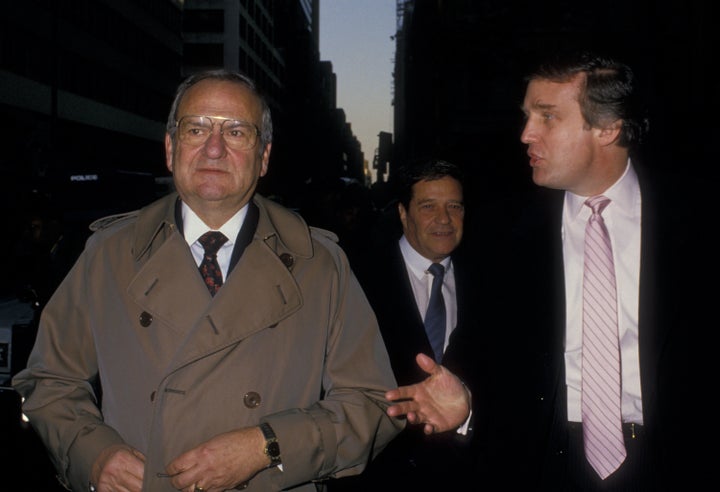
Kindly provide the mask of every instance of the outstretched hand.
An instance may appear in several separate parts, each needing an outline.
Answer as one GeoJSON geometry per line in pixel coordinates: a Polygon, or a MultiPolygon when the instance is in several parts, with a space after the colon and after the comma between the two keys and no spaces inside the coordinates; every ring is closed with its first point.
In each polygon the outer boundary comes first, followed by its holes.
{"type": "Polygon", "coordinates": [[[416,356],[416,361],[421,369],[429,375],[426,379],[419,383],[407,386],[401,386],[396,389],[386,392],[385,397],[395,403],[387,409],[387,414],[392,417],[406,415],[408,421],[412,424],[424,424],[423,430],[426,435],[458,429],[467,419],[470,413],[470,393],[457,376],[443,366],[436,363],[432,358],[421,353],[416,356]]]}

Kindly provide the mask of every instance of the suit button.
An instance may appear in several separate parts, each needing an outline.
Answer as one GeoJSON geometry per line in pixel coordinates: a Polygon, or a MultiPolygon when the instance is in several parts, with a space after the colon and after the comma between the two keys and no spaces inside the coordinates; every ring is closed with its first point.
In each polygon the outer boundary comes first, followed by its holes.
{"type": "Polygon", "coordinates": [[[141,326],[146,327],[150,326],[151,322],[152,323],[153,319],[152,315],[144,311],[144,312],[141,313],[140,318],[139,317],[141,326]]]}
{"type": "Polygon", "coordinates": [[[293,266],[294,262],[294,258],[291,254],[287,253],[280,254],[280,258],[284,265],[289,269],[293,266]]]}
{"type": "Polygon", "coordinates": [[[261,398],[259,393],[250,391],[244,395],[244,403],[247,408],[255,408],[259,406],[261,402],[261,398]]]}

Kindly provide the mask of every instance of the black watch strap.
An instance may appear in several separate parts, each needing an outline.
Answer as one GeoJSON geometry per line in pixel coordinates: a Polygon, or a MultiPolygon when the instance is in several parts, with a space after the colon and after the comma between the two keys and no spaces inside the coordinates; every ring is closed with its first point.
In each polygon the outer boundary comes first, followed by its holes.
{"type": "Polygon", "coordinates": [[[282,463],[281,462],[280,447],[276,436],[271,426],[267,423],[261,423],[259,427],[265,439],[265,445],[264,451],[272,463],[270,466],[276,466],[282,463]]]}

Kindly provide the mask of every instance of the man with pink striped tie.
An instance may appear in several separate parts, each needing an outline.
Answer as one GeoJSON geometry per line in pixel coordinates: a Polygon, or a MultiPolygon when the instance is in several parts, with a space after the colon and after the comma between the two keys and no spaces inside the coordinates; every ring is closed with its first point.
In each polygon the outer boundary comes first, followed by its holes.
{"type": "Polygon", "coordinates": [[[652,175],[646,173],[641,143],[649,126],[645,111],[639,103],[634,73],[627,65],[611,58],[585,52],[556,57],[530,75],[522,107],[526,119],[520,140],[526,145],[534,183],[550,190],[537,190],[543,204],[529,207],[540,220],[525,229],[516,241],[524,253],[517,266],[528,301],[523,312],[533,317],[514,325],[527,330],[527,336],[512,335],[527,343],[522,362],[516,370],[533,383],[522,407],[535,431],[525,433],[538,441],[540,454],[535,484],[539,490],[568,491],[642,491],[695,490],[692,484],[707,472],[693,453],[698,435],[686,427],[692,401],[701,395],[692,389],[704,374],[697,366],[702,348],[693,345],[692,338],[706,326],[701,282],[703,241],[697,224],[702,213],[710,211],[679,196],[689,190],[702,197],[697,188],[685,187],[682,173],[663,182],[664,173],[655,159],[652,175]]]}

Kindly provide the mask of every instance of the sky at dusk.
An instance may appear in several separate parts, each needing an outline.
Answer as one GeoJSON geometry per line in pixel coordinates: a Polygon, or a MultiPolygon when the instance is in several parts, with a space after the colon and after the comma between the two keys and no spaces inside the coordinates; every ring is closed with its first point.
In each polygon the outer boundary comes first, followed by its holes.
{"type": "Polygon", "coordinates": [[[331,62],[337,78],[337,106],[345,111],[346,119],[351,125],[354,134],[360,142],[364,156],[371,166],[378,143],[378,134],[382,131],[393,133],[392,74],[394,66],[395,41],[390,38],[396,34],[396,0],[320,0],[320,60],[331,62]]]}

